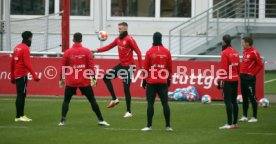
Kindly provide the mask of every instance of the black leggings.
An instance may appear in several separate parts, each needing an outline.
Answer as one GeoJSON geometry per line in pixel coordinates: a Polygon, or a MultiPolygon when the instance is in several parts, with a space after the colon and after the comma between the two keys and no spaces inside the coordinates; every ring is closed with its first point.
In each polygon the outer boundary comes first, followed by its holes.
{"type": "Polygon", "coordinates": [[[257,118],[257,113],[258,105],[257,100],[255,94],[256,77],[252,76],[244,75],[246,74],[242,74],[240,75],[241,83],[241,91],[243,99],[243,116],[247,117],[248,113],[249,104],[248,100],[249,98],[252,104],[253,112],[253,117],[257,118]]]}
{"type": "Polygon", "coordinates": [[[121,76],[123,80],[123,84],[125,96],[127,109],[128,112],[131,112],[131,96],[130,92],[131,76],[130,67],[128,66],[123,66],[119,64],[113,68],[106,74],[105,75],[103,79],[111,95],[113,100],[117,99],[116,95],[115,94],[111,80],[112,80],[118,77],[119,74],[121,76]]]}
{"type": "Polygon", "coordinates": [[[237,124],[238,116],[238,106],[237,101],[238,87],[238,81],[229,82],[225,81],[223,84],[223,89],[224,103],[225,101],[227,115],[228,125],[237,124]]]}
{"type": "MultiPolygon", "coordinates": [[[[96,114],[99,121],[103,121],[103,118],[98,105],[94,96],[93,90],[91,86],[86,86],[88,87],[79,87],[79,88],[84,96],[85,95],[90,103],[92,109],[95,113],[96,114]]],[[[77,87],[72,87],[66,86],[65,91],[64,100],[62,106],[62,119],[65,119],[69,108],[69,104],[72,97],[76,92],[77,87]]]]}
{"type": "Polygon", "coordinates": [[[18,118],[22,116],[24,116],[24,111],[25,101],[27,90],[27,85],[28,81],[27,76],[25,76],[23,77],[18,78],[15,80],[16,84],[16,88],[17,94],[16,101],[15,105],[16,103],[16,118],[18,118]]]}
{"type": "Polygon", "coordinates": [[[147,127],[151,127],[152,125],[152,121],[154,113],[154,105],[156,94],[159,96],[163,107],[163,112],[165,119],[166,123],[166,127],[170,127],[170,110],[168,102],[168,88],[167,84],[149,84],[147,85],[146,94],[148,104],[147,109],[147,127]]]}

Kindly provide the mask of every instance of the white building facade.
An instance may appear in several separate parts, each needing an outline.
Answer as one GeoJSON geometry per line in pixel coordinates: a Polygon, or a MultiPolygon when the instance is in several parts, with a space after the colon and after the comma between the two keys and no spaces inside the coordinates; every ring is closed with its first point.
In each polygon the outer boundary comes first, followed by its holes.
{"type": "MultiPolygon", "coordinates": [[[[215,0],[70,0],[71,5],[70,30],[71,35],[77,32],[81,32],[84,36],[83,41],[83,45],[92,49],[98,48],[111,42],[118,34],[117,24],[124,21],[129,24],[129,34],[132,35],[137,42],[142,52],[145,53],[152,43],[152,34],[157,31],[161,32],[163,35],[163,42],[164,46],[169,47],[169,33],[171,29],[197,16],[221,2],[225,3],[231,1],[215,0]],[[97,31],[104,30],[108,32],[109,36],[108,40],[104,42],[100,42],[97,38],[97,31]]],[[[45,15],[45,0],[10,0],[10,13],[11,23],[15,20],[36,18],[45,15]]],[[[247,0],[256,5],[251,6],[256,8],[254,12],[257,21],[264,21],[274,23],[276,22],[276,0],[247,0]]],[[[265,33],[258,33],[256,36],[255,42],[262,55],[270,61],[276,61],[276,58],[268,58],[270,53],[276,53],[275,42],[276,33],[270,32],[272,33],[263,32],[265,33]]],[[[51,42],[56,43],[61,43],[60,33],[61,29],[61,15],[56,15],[53,19],[57,22],[48,24],[53,30],[49,32],[49,49],[40,49],[37,51],[49,51],[60,52],[61,48],[56,44],[55,46],[51,46],[51,42]]],[[[61,12],[61,0],[49,0],[49,14],[61,12]]],[[[11,31],[16,30],[18,34],[27,29],[19,24],[11,26],[11,31]]],[[[238,49],[241,53],[241,46],[239,43],[239,38],[235,35],[237,37],[234,41],[234,47],[238,49]]],[[[37,29],[44,29],[43,25],[36,21],[34,22],[32,27],[37,27],[37,29]]],[[[2,15],[5,15],[5,0],[1,0],[2,15]]],[[[13,38],[12,43],[20,42],[20,35],[18,35],[13,38]]],[[[118,49],[114,48],[109,53],[116,53],[118,49]]],[[[219,51],[215,51],[211,54],[219,54],[219,51]]],[[[1,50],[9,50],[4,46],[1,50]]],[[[185,45],[180,48],[185,50],[185,45]]],[[[14,45],[12,44],[11,49],[12,51],[14,45]]],[[[39,35],[41,34],[38,33],[33,36],[39,35]]],[[[1,42],[5,41],[4,37],[1,42]]],[[[227,11],[226,6],[225,11],[227,11]]]]}

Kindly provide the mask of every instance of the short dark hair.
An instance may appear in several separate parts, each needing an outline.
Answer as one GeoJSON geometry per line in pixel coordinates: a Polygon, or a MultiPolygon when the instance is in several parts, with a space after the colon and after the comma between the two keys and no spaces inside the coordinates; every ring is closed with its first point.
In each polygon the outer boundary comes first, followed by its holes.
{"type": "Polygon", "coordinates": [[[82,42],[82,34],[78,32],[76,33],[75,33],[73,37],[73,41],[78,43],[82,42]]]}
{"type": "Polygon", "coordinates": [[[247,36],[248,37],[243,37],[243,39],[247,44],[248,42],[251,47],[253,44],[253,39],[252,38],[247,36]]]}
{"type": "Polygon", "coordinates": [[[128,27],[128,24],[125,22],[122,22],[117,25],[122,26],[120,25],[124,26],[128,27]]]}
{"type": "Polygon", "coordinates": [[[31,31],[24,31],[21,36],[22,36],[23,40],[26,40],[32,37],[33,35],[31,31]]]}
{"type": "Polygon", "coordinates": [[[162,34],[159,32],[155,32],[153,35],[153,44],[154,46],[158,46],[162,45],[162,34]]]}
{"type": "Polygon", "coordinates": [[[229,34],[225,34],[223,37],[223,41],[224,41],[226,45],[231,45],[231,36],[229,34]]]}

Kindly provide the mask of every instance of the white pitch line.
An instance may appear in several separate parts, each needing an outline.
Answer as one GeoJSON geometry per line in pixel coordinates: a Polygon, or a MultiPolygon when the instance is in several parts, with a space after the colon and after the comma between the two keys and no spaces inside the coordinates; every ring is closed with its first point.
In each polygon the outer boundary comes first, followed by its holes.
{"type": "Polygon", "coordinates": [[[276,133],[247,133],[245,134],[252,135],[265,135],[272,136],[276,135],[276,133]]]}
{"type": "Polygon", "coordinates": [[[275,81],[276,81],[276,79],[272,79],[264,82],[265,84],[268,83],[275,81]]]}
{"type": "Polygon", "coordinates": [[[29,127],[23,126],[0,126],[0,129],[18,129],[27,128],[29,127]]]}
{"type": "MultiPolygon", "coordinates": [[[[141,131],[141,129],[134,129],[120,128],[104,128],[105,130],[118,131],[141,131]]],[[[161,129],[153,129],[153,131],[164,131],[161,129]]],[[[164,130],[165,130],[165,129],[164,128],[164,130]]]]}

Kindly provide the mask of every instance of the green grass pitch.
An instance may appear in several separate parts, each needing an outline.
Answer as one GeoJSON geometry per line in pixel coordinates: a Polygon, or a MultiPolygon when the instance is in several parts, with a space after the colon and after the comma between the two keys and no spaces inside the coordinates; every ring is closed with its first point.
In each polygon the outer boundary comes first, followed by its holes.
{"type": "Polygon", "coordinates": [[[276,86],[276,80],[275,80],[276,78],[276,74],[274,73],[266,73],[265,76],[265,81],[269,81],[272,80],[271,82],[267,83],[264,84],[265,88],[265,94],[276,94],[276,88],[275,90],[276,86]],[[274,79],[275,81],[273,81],[274,79]]]}
{"type": "MultiPolygon", "coordinates": [[[[29,123],[14,123],[15,111],[15,97],[0,97],[0,144],[92,144],[182,144],[186,143],[193,144],[201,143],[208,144],[246,144],[275,143],[276,139],[276,104],[271,104],[269,108],[265,108],[259,107],[259,123],[239,123],[239,128],[232,130],[219,130],[218,127],[226,123],[226,116],[225,107],[222,102],[214,102],[210,104],[202,104],[199,102],[192,103],[186,102],[170,102],[171,114],[171,124],[174,130],[173,132],[166,132],[162,108],[160,101],[156,101],[155,106],[155,113],[153,121],[153,131],[149,132],[141,132],[140,129],[146,126],[146,102],[143,100],[133,100],[132,107],[133,117],[128,119],[122,118],[125,111],[125,103],[122,99],[119,105],[112,109],[107,109],[106,106],[109,101],[101,99],[98,101],[105,120],[112,125],[109,127],[102,127],[97,125],[97,120],[94,113],[91,112],[90,106],[87,100],[83,98],[73,98],[71,102],[67,118],[66,126],[62,127],[57,126],[60,119],[62,98],[40,98],[28,97],[26,100],[25,113],[34,120],[29,123]]],[[[239,116],[241,116],[242,106],[239,105],[240,110],[239,116]]]]}

